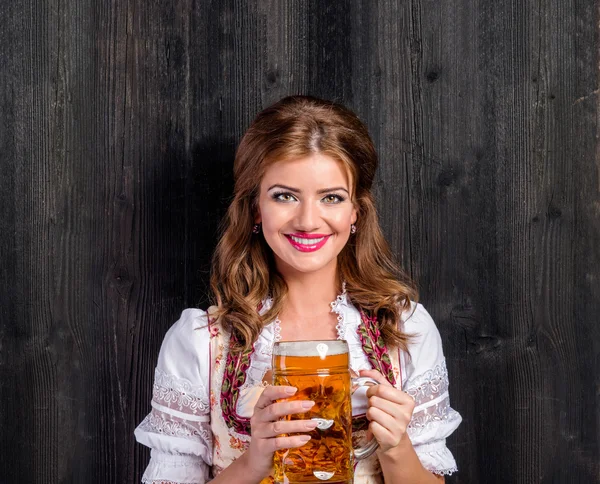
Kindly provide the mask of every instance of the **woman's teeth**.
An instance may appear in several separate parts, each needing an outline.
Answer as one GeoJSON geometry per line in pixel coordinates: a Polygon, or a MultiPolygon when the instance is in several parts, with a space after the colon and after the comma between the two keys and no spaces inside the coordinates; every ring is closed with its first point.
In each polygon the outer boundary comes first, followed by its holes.
{"type": "Polygon", "coordinates": [[[292,240],[299,244],[306,245],[315,245],[322,241],[325,237],[307,239],[305,238],[301,238],[293,236],[290,236],[292,240]]]}

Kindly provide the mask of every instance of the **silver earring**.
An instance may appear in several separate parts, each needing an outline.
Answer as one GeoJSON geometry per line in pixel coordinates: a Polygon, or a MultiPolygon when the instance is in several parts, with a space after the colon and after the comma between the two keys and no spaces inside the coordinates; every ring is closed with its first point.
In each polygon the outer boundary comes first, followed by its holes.
{"type": "Polygon", "coordinates": [[[355,224],[351,224],[351,228],[350,232],[353,234],[355,234],[357,230],[356,226],[355,224]]]}
{"type": "Polygon", "coordinates": [[[260,224],[254,224],[252,231],[253,234],[258,234],[260,231],[260,224]]]}

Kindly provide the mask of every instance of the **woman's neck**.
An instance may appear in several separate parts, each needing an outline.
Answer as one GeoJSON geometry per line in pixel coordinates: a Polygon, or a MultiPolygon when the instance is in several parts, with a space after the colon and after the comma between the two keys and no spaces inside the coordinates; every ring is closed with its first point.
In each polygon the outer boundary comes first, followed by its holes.
{"type": "Polygon", "coordinates": [[[280,269],[280,273],[287,284],[288,292],[279,315],[281,338],[289,341],[298,340],[335,339],[337,335],[336,325],[337,321],[337,315],[331,312],[330,303],[335,300],[341,289],[337,272],[337,266],[335,262],[318,271],[309,273],[280,269]]]}
{"type": "Polygon", "coordinates": [[[341,290],[336,267],[324,268],[320,271],[312,273],[306,273],[284,274],[284,279],[287,285],[288,289],[283,312],[294,317],[318,317],[330,311],[330,303],[335,300],[341,290]]]}

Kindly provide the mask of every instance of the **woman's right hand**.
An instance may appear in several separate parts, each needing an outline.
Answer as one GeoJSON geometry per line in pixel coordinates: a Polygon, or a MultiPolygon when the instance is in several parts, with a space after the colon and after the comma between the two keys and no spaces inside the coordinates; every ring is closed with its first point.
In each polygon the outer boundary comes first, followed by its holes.
{"type": "Polygon", "coordinates": [[[250,420],[251,428],[251,439],[248,449],[245,454],[247,463],[251,468],[262,479],[270,474],[273,464],[273,456],[275,451],[281,449],[299,448],[310,440],[310,436],[302,433],[313,431],[316,427],[318,422],[310,420],[280,420],[287,415],[306,413],[313,406],[315,402],[304,400],[283,401],[277,402],[275,401],[292,397],[298,389],[290,386],[274,386],[268,385],[262,393],[255,406],[253,415],[250,420]],[[304,435],[297,435],[279,436],[283,434],[298,434],[304,435]]]}

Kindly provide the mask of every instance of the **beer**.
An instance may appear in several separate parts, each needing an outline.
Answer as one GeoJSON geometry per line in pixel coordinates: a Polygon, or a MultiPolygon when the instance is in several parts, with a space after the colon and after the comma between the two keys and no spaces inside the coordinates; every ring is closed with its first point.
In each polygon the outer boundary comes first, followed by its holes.
{"type": "Polygon", "coordinates": [[[316,404],[305,413],[286,416],[286,420],[305,419],[315,419],[318,423],[317,428],[310,432],[311,440],[300,448],[278,450],[274,457],[274,479],[276,483],[351,483],[353,478],[354,460],[352,442],[351,380],[349,370],[348,345],[343,341],[276,342],[273,354],[273,385],[290,385],[298,388],[297,394],[286,400],[312,400],[316,404]]]}

